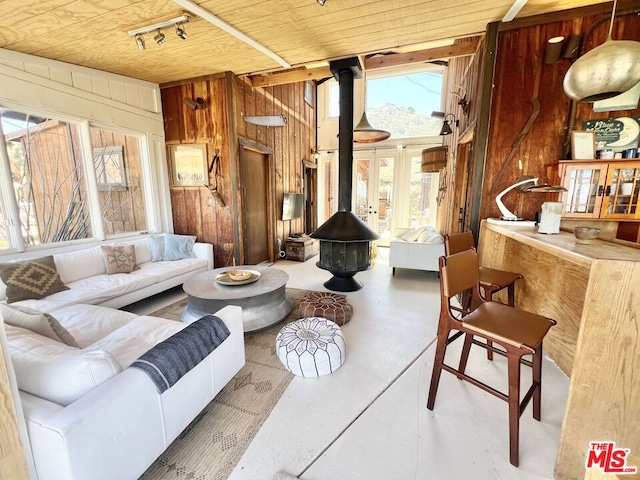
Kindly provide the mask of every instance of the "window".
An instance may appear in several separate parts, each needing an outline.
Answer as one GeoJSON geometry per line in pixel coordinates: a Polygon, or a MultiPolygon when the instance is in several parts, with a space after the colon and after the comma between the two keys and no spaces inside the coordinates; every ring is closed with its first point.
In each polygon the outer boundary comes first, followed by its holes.
{"type": "Polygon", "coordinates": [[[328,98],[328,118],[338,118],[340,113],[339,85],[334,79],[328,81],[330,82],[328,88],[329,93],[328,98]]]}
{"type": "Polygon", "coordinates": [[[90,130],[91,143],[93,150],[103,230],[106,236],[141,231],[147,229],[139,142],[138,137],[96,127],[91,125],[90,130]]]}
{"type": "Polygon", "coordinates": [[[140,153],[140,137],[103,129],[86,123],[69,121],[0,108],[0,132],[7,155],[0,155],[0,161],[9,165],[0,165],[0,187],[2,191],[0,209],[0,251],[10,249],[22,251],[31,247],[147,230],[147,225],[140,153]],[[92,159],[96,178],[95,183],[86,176],[87,168],[92,168],[92,159]],[[93,159],[83,157],[82,152],[93,152],[93,159]]]}
{"type": "Polygon", "coordinates": [[[438,70],[384,77],[367,79],[366,94],[367,105],[366,109],[367,117],[371,125],[391,133],[391,138],[400,138],[434,136],[438,135],[442,124],[441,119],[431,118],[431,113],[441,109],[442,77],[442,71],[438,70]]]}
{"type": "Polygon", "coordinates": [[[426,173],[421,171],[421,155],[411,155],[411,164],[410,189],[410,205],[411,227],[416,227],[429,224],[435,226],[436,222],[439,173],[430,172],[426,173]]]}
{"type": "Polygon", "coordinates": [[[115,147],[105,147],[93,149],[94,160],[96,171],[98,190],[125,190],[127,186],[123,160],[123,146],[117,146],[115,147]]]}

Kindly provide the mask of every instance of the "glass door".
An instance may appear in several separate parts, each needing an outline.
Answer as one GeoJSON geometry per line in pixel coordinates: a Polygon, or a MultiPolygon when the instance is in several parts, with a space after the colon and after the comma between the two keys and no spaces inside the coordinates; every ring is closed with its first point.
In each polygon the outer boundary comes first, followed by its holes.
{"type": "Polygon", "coordinates": [[[616,163],[609,165],[606,184],[607,184],[601,216],[602,218],[634,219],[639,218],[640,214],[637,207],[639,202],[640,178],[640,164],[636,163],[616,163]]]}
{"type": "Polygon", "coordinates": [[[562,185],[568,190],[561,195],[560,201],[564,203],[563,210],[564,208],[563,216],[575,218],[599,218],[601,207],[603,201],[604,187],[606,172],[606,165],[593,164],[565,164],[563,167],[562,180],[562,185]]]}
{"type": "Polygon", "coordinates": [[[380,240],[376,243],[380,246],[388,246],[391,238],[391,228],[393,208],[392,202],[395,156],[396,150],[389,150],[388,152],[370,151],[360,151],[354,152],[353,195],[353,212],[375,232],[380,236],[380,240]]]}

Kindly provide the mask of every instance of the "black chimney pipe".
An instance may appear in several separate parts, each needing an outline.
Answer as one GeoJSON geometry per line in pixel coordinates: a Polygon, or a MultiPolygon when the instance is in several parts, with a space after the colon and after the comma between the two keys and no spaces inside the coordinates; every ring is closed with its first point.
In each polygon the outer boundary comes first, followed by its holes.
{"type": "Polygon", "coordinates": [[[330,69],[339,83],[340,93],[339,139],[339,160],[338,211],[314,232],[309,236],[320,240],[320,253],[317,267],[330,271],[334,276],[323,285],[330,290],[343,291],[354,291],[362,287],[361,283],[353,277],[358,272],[370,268],[370,242],[380,237],[351,211],[352,195],[353,163],[353,102],[354,78],[361,78],[360,62],[356,56],[346,59],[330,62],[330,69]]]}

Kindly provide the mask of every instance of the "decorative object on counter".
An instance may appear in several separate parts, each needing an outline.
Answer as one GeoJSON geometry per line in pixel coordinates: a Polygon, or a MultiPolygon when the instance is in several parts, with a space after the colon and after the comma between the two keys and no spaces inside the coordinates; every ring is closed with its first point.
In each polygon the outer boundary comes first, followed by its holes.
{"type": "Polygon", "coordinates": [[[586,53],[577,59],[569,69],[564,77],[563,86],[565,92],[572,100],[580,102],[592,102],[617,96],[631,89],[640,82],[640,42],[625,40],[613,41],[611,36],[617,1],[614,2],[608,34],[604,43],[586,53]]]}
{"type": "Polygon", "coordinates": [[[529,176],[521,176],[514,184],[508,187],[498,194],[496,198],[496,203],[502,215],[500,218],[488,218],[487,220],[489,223],[519,226],[535,226],[536,221],[530,220],[526,220],[516,215],[506,208],[502,200],[505,194],[514,189],[524,193],[554,193],[568,191],[561,185],[538,184],[539,179],[529,176]],[[534,185],[526,185],[531,183],[534,185]]]}
{"type": "Polygon", "coordinates": [[[576,243],[583,244],[591,244],[597,237],[600,231],[600,228],[590,227],[574,227],[574,235],[576,238],[576,243]]]}
{"type": "Polygon", "coordinates": [[[545,234],[559,234],[563,202],[544,202],[542,205],[542,209],[538,226],[538,233],[545,234]]]}

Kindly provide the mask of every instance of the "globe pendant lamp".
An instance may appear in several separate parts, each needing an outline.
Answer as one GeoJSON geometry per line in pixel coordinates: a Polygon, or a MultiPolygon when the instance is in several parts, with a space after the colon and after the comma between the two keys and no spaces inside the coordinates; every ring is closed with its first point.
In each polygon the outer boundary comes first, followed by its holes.
{"type": "Polygon", "coordinates": [[[629,90],[640,82],[640,42],[624,40],[613,41],[611,36],[617,0],[615,0],[607,39],[603,44],[589,51],[576,60],[564,77],[563,86],[565,93],[573,100],[580,102],[592,102],[617,96],[629,90]]]}

